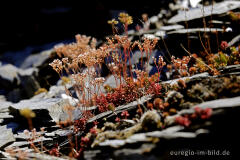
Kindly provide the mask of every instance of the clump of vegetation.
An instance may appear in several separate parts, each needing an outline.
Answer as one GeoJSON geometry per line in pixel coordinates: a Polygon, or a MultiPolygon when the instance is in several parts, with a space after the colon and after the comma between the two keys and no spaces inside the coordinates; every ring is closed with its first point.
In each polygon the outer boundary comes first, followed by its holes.
{"type": "Polygon", "coordinates": [[[194,108],[195,112],[192,114],[187,114],[183,116],[179,116],[175,118],[175,122],[180,125],[187,127],[189,127],[191,123],[200,119],[205,120],[210,118],[212,114],[212,109],[210,108],[202,109],[198,107],[196,107],[194,108]]]}
{"type": "MultiPolygon", "coordinates": [[[[198,54],[193,52],[193,54],[186,50],[188,56],[179,57],[171,56],[170,60],[162,56],[152,58],[158,72],[149,77],[148,65],[153,51],[158,43],[158,38],[152,39],[144,38],[139,41],[131,41],[128,36],[128,26],[133,23],[132,17],[125,13],[121,13],[118,18],[124,27],[124,35],[116,35],[117,31],[115,26],[119,22],[114,19],[107,22],[112,26],[113,36],[106,38],[106,42],[100,47],[96,46],[97,39],[81,35],[76,35],[76,42],[55,48],[59,58],[50,63],[54,70],[61,76],[64,83],[72,83],[79,101],[76,107],[81,107],[83,117],[73,122],[75,134],[84,131],[81,138],[76,138],[76,144],[72,146],[71,155],[77,158],[81,157],[84,149],[95,146],[107,139],[117,138],[124,139],[137,132],[148,131],[164,128],[163,121],[167,116],[176,114],[183,108],[188,108],[191,103],[201,102],[212,99],[215,99],[217,94],[221,95],[224,91],[228,90],[239,93],[238,88],[238,81],[231,85],[233,78],[222,78],[225,87],[212,89],[207,88],[204,80],[200,83],[193,86],[191,81],[180,79],[175,84],[170,86],[166,84],[160,83],[163,70],[166,69],[171,75],[170,79],[186,77],[203,72],[208,72],[212,75],[219,75],[221,67],[234,64],[239,64],[240,53],[237,48],[231,47],[229,52],[227,43],[223,41],[221,44],[221,50],[217,53],[211,53],[206,50],[198,54]],[[91,129],[87,128],[88,120],[95,114],[112,110],[116,124],[107,122],[101,130],[95,121],[91,129]],[[150,95],[154,98],[144,104],[138,104],[136,110],[134,111],[135,115],[125,110],[119,114],[114,111],[120,106],[135,101],[146,95],[150,95]],[[113,88],[109,85],[105,85],[105,78],[100,76],[103,64],[105,65],[114,77],[115,81],[117,87],[113,88]],[[142,56],[140,64],[141,69],[131,64],[132,53],[134,49],[140,50],[142,56]],[[132,122],[132,128],[120,131],[118,130],[123,122],[128,123],[132,122]],[[95,111],[88,110],[92,105],[97,107],[95,111]],[[146,61],[143,60],[143,54],[146,54],[146,61]],[[69,79],[62,76],[66,74],[69,75],[69,79]]],[[[204,120],[209,118],[213,112],[210,108],[205,109],[195,108],[195,113],[177,117],[175,122],[188,128],[192,122],[199,119],[204,120]]],[[[51,154],[59,157],[59,146],[52,148],[51,154]]],[[[70,96],[70,92],[66,92],[70,96]]],[[[101,120],[106,121],[106,119],[101,120]]]]}
{"type": "MultiPolygon", "coordinates": [[[[32,119],[36,117],[36,113],[27,108],[20,110],[19,114],[28,121],[29,130],[23,131],[31,148],[38,153],[47,153],[56,157],[60,157],[65,154],[78,159],[82,158],[84,150],[97,146],[102,142],[112,139],[119,139],[124,140],[136,133],[147,132],[164,129],[168,127],[164,120],[170,117],[174,117],[173,122],[175,124],[181,125],[188,129],[196,122],[203,122],[211,118],[213,111],[211,108],[205,108],[195,107],[193,113],[180,115],[179,111],[183,109],[190,109],[195,105],[203,102],[220,98],[234,97],[240,95],[240,78],[236,76],[230,76],[220,75],[223,68],[229,65],[235,65],[240,63],[240,46],[229,46],[226,41],[221,41],[220,45],[217,52],[213,53],[202,43],[204,50],[197,53],[191,53],[181,45],[186,55],[178,58],[171,54],[166,58],[164,54],[153,58],[153,52],[159,43],[159,38],[150,38],[144,37],[138,40],[131,40],[128,35],[129,25],[133,25],[133,18],[126,13],[120,13],[118,19],[113,19],[106,22],[112,26],[113,35],[106,38],[105,42],[99,47],[95,38],[79,34],[75,36],[76,42],[59,46],[54,49],[59,57],[49,64],[59,75],[62,81],[62,85],[72,85],[76,94],[76,107],[68,104],[63,108],[69,115],[69,119],[56,124],[63,129],[67,127],[73,131],[68,137],[68,148],[63,155],[61,144],[56,143],[47,148],[44,147],[41,139],[46,130],[43,127],[39,133],[33,126],[32,119]],[[108,77],[104,77],[101,73],[105,66],[114,78],[116,87],[112,87],[105,83],[108,77]],[[140,51],[141,56],[138,66],[132,63],[131,59],[135,50],[140,51]],[[77,106],[81,111],[81,118],[77,119],[73,119],[72,113],[77,106]],[[210,76],[206,78],[195,78],[189,77],[202,72],[208,72],[210,76]],[[119,22],[124,31],[122,35],[117,34],[118,30],[116,26],[119,22]],[[157,72],[150,76],[149,66],[153,64],[157,72]],[[173,81],[161,83],[163,75],[168,74],[168,79],[173,81]],[[148,100],[142,102],[141,98],[149,96],[148,100]],[[97,113],[100,118],[92,120],[97,113]],[[126,103],[133,105],[126,109],[126,103]]],[[[7,152],[22,159],[26,158],[27,154],[23,151],[17,151],[14,149],[8,149],[7,152]]],[[[229,12],[230,18],[239,23],[240,18],[239,13],[229,12]]],[[[147,15],[143,15],[143,21],[149,24],[145,26],[144,31],[149,30],[150,24],[147,15]]],[[[40,88],[35,93],[35,95],[47,92],[46,88],[40,88]]],[[[65,87],[67,96],[73,97],[72,93],[65,87]]]]}

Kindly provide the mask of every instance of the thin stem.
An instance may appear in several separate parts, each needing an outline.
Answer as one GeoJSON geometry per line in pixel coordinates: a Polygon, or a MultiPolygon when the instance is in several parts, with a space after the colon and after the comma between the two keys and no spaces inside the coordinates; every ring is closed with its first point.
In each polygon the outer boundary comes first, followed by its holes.
{"type": "Polygon", "coordinates": [[[185,52],[189,54],[190,57],[192,57],[197,61],[201,63],[211,70],[214,71],[210,66],[206,64],[202,61],[201,62],[198,58],[194,58],[189,51],[186,50],[182,44],[179,45],[184,49],[185,52]]]}
{"type": "Polygon", "coordinates": [[[160,37],[163,42],[165,49],[166,49],[169,56],[171,59],[171,55],[166,44],[164,39],[161,37],[160,37]]]}
{"type": "Polygon", "coordinates": [[[207,50],[202,41],[201,36],[199,31],[199,38],[202,46],[207,54],[209,55],[208,51],[207,50]]]}

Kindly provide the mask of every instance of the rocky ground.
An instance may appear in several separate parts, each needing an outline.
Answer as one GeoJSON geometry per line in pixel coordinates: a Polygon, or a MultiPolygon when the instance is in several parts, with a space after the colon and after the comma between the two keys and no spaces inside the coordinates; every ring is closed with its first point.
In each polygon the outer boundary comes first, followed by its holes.
{"type": "MultiPolygon", "coordinates": [[[[67,78],[59,80],[59,76],[48,64],[58,57],[55,51],[51,50],[25,56],[23,61],[16,60],[11,64],[0,64],[0,134],[0,159],[75,159],[73,155],[68,155],[73,141],[79,138],[90,135],[91,144],[86,145],[78,159],[122,159],[187,159],[196,157],[206,159],[233,159],[237,157],[237,153],[239,136],[237,128],[240,109],[240,65],[225,66],[219,69],[219,75],[213,75],[205,72],[186,77],[173,79],[166,74],[162,78],[161,85],[167,95],[164,100],[169,106],[162,112],[158,112],[149,106],[149,102],[155,106],[155,100],[160,97],[153,95],[146,95],[130,103],[118,106],[115,110],[98,113],[96,105],[89,108],[95,115],[86,121],[84,130],[76,133],[73,123],[82,118],[81,108],[76,107],[78,101],[66,95],[66,87],[74,96],[74,88],[67,78]],[[31,123],[34,131],[26,133],[25,129],[29,129],[29,118],[24,117],[22,112],[26,107],[36,115],[31,117],[31,123]],[[69,104],[74,107],[70,114],[65,106],[69,104]],[[96,130],[91,130],[96,121],[98,122],[96,130]],[[139,107],[144,111],[139,113],[139,107]],[[66,121],[70,124],[60,124],[66,121]]],[[[200,52],[203,48],[199,36],[207,33],[213,54],[219,47],[216,41],[221,40],[227,41],[229,46],[237,46],[239,42],[239,19],[230,18],[229,11],[239,12],[240,1],[223,1],[215,3],[204,8],[204,17],[200,2],[197,8],[191,4],[184,6],[182,0],[177,3],[169,3],[169,8],[161,10],[159,14],[150,18],[146,25],[150,25],[148,30],[129,31],[129,37],[134,40],[140,37],[159,38],[159,47],[154,50],[152,56],[157,58],[160,54],[168,57],[169,53],[178,56],[187,54],[180,44],[186,47],[193,53],[200,52]],[[183,7],[188,7],[187,11],[183,12],[183,7]]],[[[106,80],[104,84],[116,88],[115,80],[108,70],[103,70],[102,75],[106,80]]],[[[140,51],[135,51],[128,64],[137,64],[142,60],[140,51]]],[[[156,73],[154,61],[151,57],[148,66],[150,75],[156,73]]],[[[14,59],[14,55],[1,55],[5,58],[9,56],[14,59]]]]}

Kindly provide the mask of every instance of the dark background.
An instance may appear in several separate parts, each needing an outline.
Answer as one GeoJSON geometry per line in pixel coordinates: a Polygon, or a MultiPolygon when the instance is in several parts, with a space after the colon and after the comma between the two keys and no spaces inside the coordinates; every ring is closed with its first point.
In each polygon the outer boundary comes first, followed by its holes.
{"type": "Polygon", "coordinates": [[[147,13],[151,16],[159,13],[160,9],[165,7],[164,4],[169,0],[150,0],[146,1],[128,0],[114,1],[84,0],[48,0],[16,1],[7,0],[9,1],[0,1],[0,55],[6,51],[20,50],[30,45],[39,45],[64,40],[73,39],[77,33],[84,34],[98,38],[102,38],[111,33],[111,27],[107,24],[107,20],[111,19],[115,15],[116,15],[121,11],[125,11],[134,17],[134,24],[138,24],[142,13],[147,13]]]}

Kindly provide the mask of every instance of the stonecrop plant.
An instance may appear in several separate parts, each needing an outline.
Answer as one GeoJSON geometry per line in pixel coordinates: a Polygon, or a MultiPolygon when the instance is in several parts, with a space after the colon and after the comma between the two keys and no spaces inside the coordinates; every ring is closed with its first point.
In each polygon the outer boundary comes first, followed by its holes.
{"type": "MultiPolygon", "coordinates": [[[[169,61],[164,56],[153,57],[153,61],[157,70],[157,73],[150,77],[148,68],[150,59],[159,39],[158,38],[150,39],[145,37],[138,41],[131,41],[128,36],[128,26],[133,23],[133,18],[126,13],[120,13],[118,18],[119,22],[115,19],[109,20],[107,23],[111,25],[113,32],[113,36],[106,38],[106,42],[100,47],[96,47],[97,40],[94,38],[88,37],[84,35],[76,35],[76,42],[58,47],[55,48],[57,54],[59,58],[54,60],[50,65],[60,76],[64,78],[66,74],[69,75],[79,101],[77,105],[86,111],[88,106],[97,106],[99,112],[103,112],[109,110],[109,104],[112,104],[116,107],[133,101],[145,95],[149,94],[160,95],[162,86],[159,84],[163,68],[167,68],[167,71],[173,76],[169,78],[177,78],[191,76],[197,73],[206,72],[215,75],[219,74],[218,69],[224,66],[234,64],[239,64],[240,53],[238,49],[234,47],[230,47],[230,52],[227,53],[228,47],[227,42],[223,41],[221,43],[219,52],[215,54],[204,51],[199,54],[186,52],[190,55],[177,58],[173,55],[169,61]],[[107,66],[111,73],[115,77],[116,89],[104,84],[105,78],[100,75],[103,63],[107,66]],[[141,52],[140,69],[132,64],[131,58],[133,55],[134,48],[141,52]],[[116,35],[117,30],[115,25],[119,23],[122,23],[125,35],[116,35]],[[146,61],[143,60],[144,54],[146,55],[146,61]],[[169,63],[165,62],[166,59],[169,63]]],[[[70,92],[65,92],[70,96],[70,92]]]]}
{"type": "MultiPolygon", "coordinates": [[[[97,112],[113,111],[116,115],[115,121],[118,122],[121,120],[114,110],[120,106],[134,101],[146,95],[153,95],[154,99],[153,102],[147,102],[147,106],[144,109],[160,111],[164,117],[174,114],[178,112],[177,106],[183,98],[181,94],[177,94],[165,101],[166,96],[170,96],[165,91],[168,86],[160,83],[163,70],[170,73],[170,79],[185,77],[204,72],[208,72],[213,75],[219,75],[218,69],[224,66],[235,64],[239,64],[240,58],[240,52],[238,48],[234,47],[230,47],[230,54],[228,45],[225,41],[221,43],[221,50],[217,53],[209,53],[206,51],[199,53],[191,53],[185,50],[189,54],[180,58],[173,56],[169,59],[163,56],[153,57],[152,53],[157,45],[159,40],[158,38],[150,39],[145,37],[137,41],[131,41],[128,35],[128,26],[133,23],[133,18],[126,13],[120,13],[118,18],[119,22],[115,19],[107,21],[112,26],[113,36],[107,37],[105,43],[97,48],[97,39],[83,35],[76,35],[76,42],[56,47],[55,49],[59,59],[55,59],[50,65],[59,75],[63,81],[70,81],[76,93],[78,101],[76,107],[80,107],[83,115],[80,119],[76,120],[72,123],[75,129],[75,132],[84,131],[86,127],[87,120],[96,114],[95,109],[93,114],[88,108],[92,106],[97,106],[97,112]],[[108,69],[114,78],[116,84],[114,88],[104,82],[106,77],[101,77],[101,73],[104,64],[108,69]],[[140,68],[132,63],[131,58],[133,55],[133,50],[139,50],[141,54],[140,62],[140,68]],[[150,59],[152,57],[157,72],[150,77],[148,68],[150,59]],[[120,35],[116,34],[118,30],[115,25],[120,22],[123,26],[124,30],[124,34],[120,35]],[[65,79],[67,74],[69,78],[65,79]]],[[[212,112],[208,109],[204,110],[200,110],[196,107],[196,112],[192,115],[183,116],[176,118],[176,123],[188,127],[194,119],[206,119],[210,117],[212,112]]],[[[97,135],[97,121],[94,126],[86,136],[81,138],[80,148],[74,149],[74,153],[75,157],[80,156],[82,152],[91,142],[93,137],[97,135]]],[[[178,88],[187,88],[184,80],[177,80],[178,88]]],[[[129,115],[128,111],[122,111],[121,118],[126,120],[129,115]]],[[[143,108],[139,104],[137,112],[141,116],[143,113],[143,108]]],[[[52,151],[53,155],[57,153],[59,147],[55,147],[52,151]]],[[[72,96],[70,92],[66,89],[66,95],[72,96]]]]}
{"type": "MultiPolygon", "coordinates": [[[[55,48],[59,59],[56,59],[50,64],[55,71],[61,76],[67,74],[71,77],[73,85],[78,97],[79,102],[78,105],[83,108],[93,105],[97,105],[100,112],[109,110],[107,106],[111,103],[117,106],[134,101],[135,100],[146,94],[150,94],[155,93],[160,94],[158,90],[161,88],[157,83],[159,78],[148,77],[147,68],[145,68],[146,64],[141,63],[143,70],[134,69],[131,63],[132,50],[136,47],[140,50],[142,54],[146,53],[147,57],[147,65],[152,53],[159,39],[150,39],[144,38],[142,43],[139,41],[131,42],[127,35],[128,29],[127,31],[128,25],[132,24],[132,17],[125,13],[120,13],[118,18],[124,27],[125,35],[116,35],[106,38],[106,43],[100,47],[96,48],[96,39],[82,35],[76,35],[76,42],[74,43],[65,45],[55,48]],[[105,78],[100,76],[101,69],[104,62],[115,78],[117,88],[112,88],[109,86],[103,86],[105,78]],[[105,88],[107,93],[104,95],[102,88],[105,88]],[[133,78],[135,73],[138,78],[133,78]]],[[[158,66],[158,77],[160,76],[161,69],[165,63],[163,62],[163,58],[160,57],[156,65],[158,66]]],[[[114,19],[107,22],[113,26],[119,22],[114,19]]]]}

